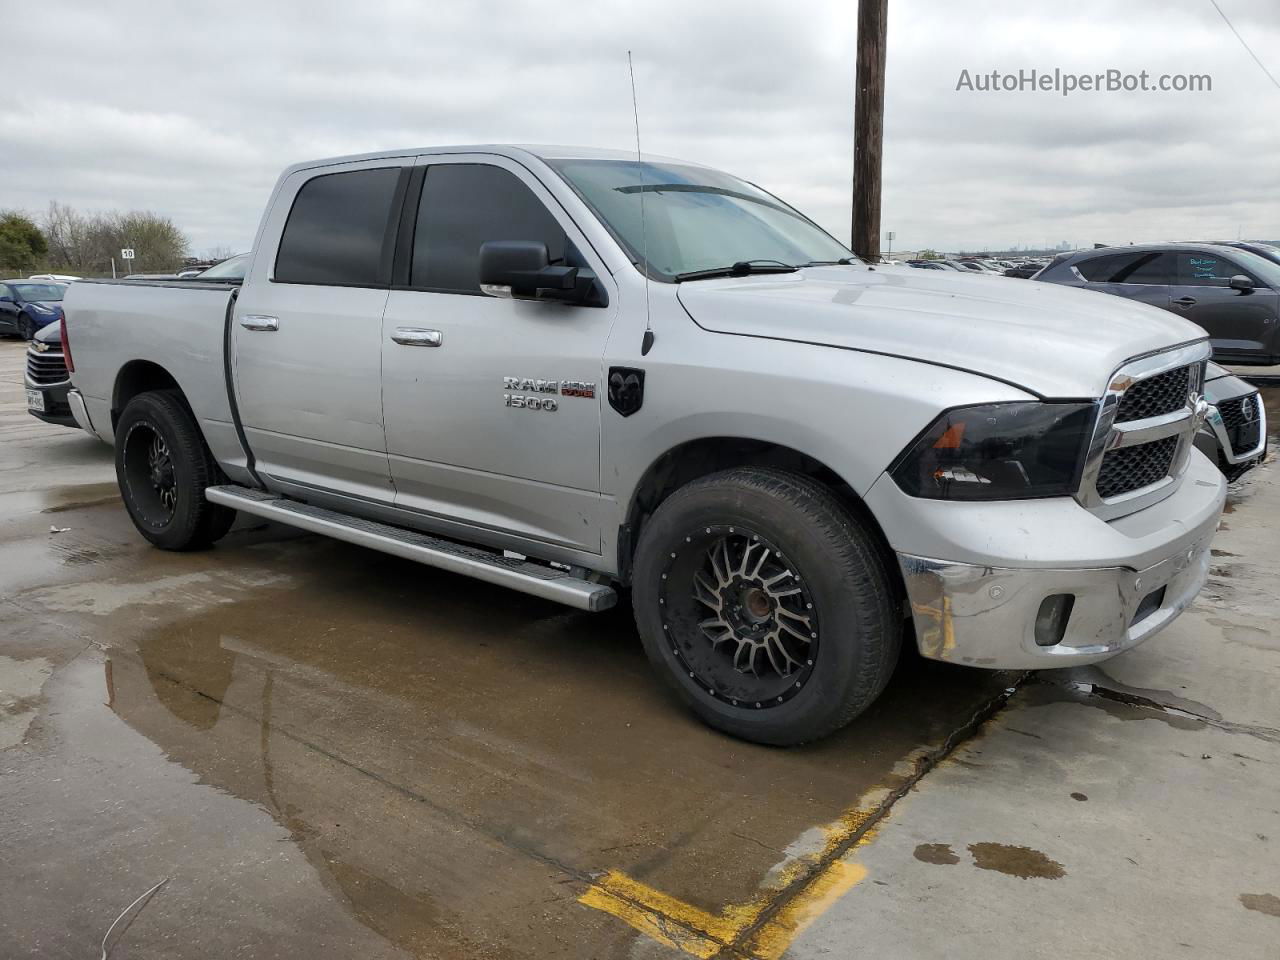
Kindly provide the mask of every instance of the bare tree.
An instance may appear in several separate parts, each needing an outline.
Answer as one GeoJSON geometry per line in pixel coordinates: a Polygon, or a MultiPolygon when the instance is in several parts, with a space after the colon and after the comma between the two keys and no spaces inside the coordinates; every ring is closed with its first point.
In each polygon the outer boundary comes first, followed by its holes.
{"type": "Polygon", "coordinates": [[[48,264],[50,269],[85,275],[111,275],[113,259],[118,270],[133,272],[166,272],[180,267],[188,249],[189,241],[169,218],[145,211],[113,212],[86,215],[56,201],[51,203],[45,217],[44,230],[49,245],[48,264]],[[127,265],[118,259],[122,248],[133,248],[136,258],[127,265]]]}

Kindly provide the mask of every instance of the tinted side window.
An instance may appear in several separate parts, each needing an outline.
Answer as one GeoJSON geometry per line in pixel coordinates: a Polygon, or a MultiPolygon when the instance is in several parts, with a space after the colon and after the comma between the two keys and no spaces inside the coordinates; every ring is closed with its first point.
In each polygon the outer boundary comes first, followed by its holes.
{"type": "Polygon", "coordinates": [[[383,270],[392,240],[388,228],[400,168],[381,168],[322,175],[307,181],[296,196],[282,236],[276,262],[275,280],[279,282],[333,285],[386,285],[390,280],[383,270]]]}
{"type": "Polygon", "coordinates": [[[493,240],[524,240],[545,243],[552,264],[566,256],[566,233],[539,199],[515,175],[495,166],[479,164],[447,164],[430,166],[425,177],[418,213],[411,266],[410,286],[439,292],[480,293],[478,259],[481,243],[493,240]]]}
{"type": "Polygon", "coordinates": [[[1183,253],[1178,255],[1179,271],[1179,284],[1190,286],[1227,286],[1232,276],[1248,273],[1230,260],[1210,254],[1202,253],[1183,253]]]}
{"type": "Polygon", "coordinates": [[[1134,253],[1099,257],[1082,262],[1077,267],[1082,276],[1089,282],[1167,285],[1173,282],[1173,259],[1170,254],[1159,252],[1134,253]]]}

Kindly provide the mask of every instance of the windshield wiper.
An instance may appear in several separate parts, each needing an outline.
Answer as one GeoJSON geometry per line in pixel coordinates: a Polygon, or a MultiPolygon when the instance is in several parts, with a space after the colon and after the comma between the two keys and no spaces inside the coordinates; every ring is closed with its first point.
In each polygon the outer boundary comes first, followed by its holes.
{"type": "Polygon", "coordinates": [[[853,258],[842,258],[835,260],[817,260],[797,265],[803,267],[809,267],[829,265],[853,265],[861,262],[853,258]]]}
{"type": "Polygon", "coordinates": [[[796,266],[779,261],[769,260],[753,260],[751,261],[740,261],[728,266],[692,271],[676,274],[673,279],[678,282],[733,276],[746,276],[754,274],[790,273],[799,270],[796,266]]]}

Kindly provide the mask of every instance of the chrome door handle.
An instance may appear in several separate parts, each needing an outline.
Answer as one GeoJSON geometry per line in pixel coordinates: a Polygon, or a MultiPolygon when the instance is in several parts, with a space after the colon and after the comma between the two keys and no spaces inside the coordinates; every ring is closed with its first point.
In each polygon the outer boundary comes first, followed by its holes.
{"type": "Polygon", "coordinates": [[[1198,302],[1195,298],[1187,296],[1182,297],[1172,301],[1174,305],[1184,307],[1189,307],[1194,305],[1198,302]]]}
{"type": "Polygon", "coordinates": [[[279,322],[278,318],[274,316],[256,315],[242,315],[239,319],[240,325],[247,330],[256,331],[277,331],[279,327],[279,322]]]}
{"type": "Polygon", "coordinates": [[[442,346],[443,337],[441,331],[431,329],[411,327],[397,327],[391,337],[393,341],[401,345],[435,347],[442,346]]]}

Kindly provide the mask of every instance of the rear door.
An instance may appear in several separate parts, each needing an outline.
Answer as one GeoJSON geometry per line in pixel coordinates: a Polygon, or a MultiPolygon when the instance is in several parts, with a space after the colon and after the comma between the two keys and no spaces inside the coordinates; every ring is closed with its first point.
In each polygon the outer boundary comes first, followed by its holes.
{"type": "Polygon", "coordinates": [[[408,172],[399,160],[382,160],[299,171],[284,182],[259,242],[265,256],[255,258],[236,306],[233,326],[234,374],[241,419],[260,474],[284,485],[342,493],[386,503],[394,500],[385,445],[380,378],[382,316],[388,294],[396,224],[408,172]]]}
{"type": "Polygon", "coordinates": [[[1168,309],[1175,268],[1174,257],[1167,252],[1155,251],[1138,252],[1104,255],[1083,261],[1075,265],[1076,272],[1087,282],[1087,289],[1095,289],[1162,308],[1168,309]]]}
{"type": "Polygon", "coordinates": [[[1205,329],[1209,334],[1216,359],[1268,362],[1271,350],[1270,344],[1276,330],[1279,294],[1253,273],[1230,258],[1216,253],[1191,251],[1177,253],[1178,281],[1171,300],[1174,311],[1205,329]],[[1230,277],[1243,274],[1255,282],[1255,289],[1250,292],[1237,291],[1229,286],[1230,277]]]}
{"type": "Polygon", "coordinates": [[[482,293],[477,277],[480,244],[493,240],[537,241],[546,245],[550,260],[592,269],[603,283],[612,281],[580,232],[547,189],[521,164],[492,154],[424,157],[418,198],[411,189],[406,207],[404,284],[392,290],[383,321],[383,395],[389,456],[399,506],[480,529],[594,554],[600,553],[600,443],[604,349],[616,309],[616,295],[601,307],[496,298],[482,293]]]}

